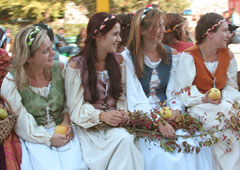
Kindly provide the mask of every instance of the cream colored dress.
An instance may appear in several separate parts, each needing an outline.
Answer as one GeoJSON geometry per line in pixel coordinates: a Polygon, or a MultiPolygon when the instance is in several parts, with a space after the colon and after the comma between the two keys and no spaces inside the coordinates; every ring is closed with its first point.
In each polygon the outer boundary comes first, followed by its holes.
{"type": "MultiPolygon", "coordinates": [[[[74,69],[69,66],[66,71],[65,85],[67,101],[67,107],[68,105],[71,120],[78,125],[77,128],[77,133],[82,146],[83,156],[88,166],[92,170],[144,170],[144,164],[143,157],[140,151],[135,144],[135,136],[129,134],[125,129],[121,128],[113,128],[108,130],[90,131],[87,129],[96,125],[101,124],[99,117],[101,110],[95,109],[91,104],[84,101],[84,90],[81,79],[80,74],[80,69],[74,69]]],[[[120,98],[116,104],[117,109],[126,109],[127,105],[126,98],[123,93],[120,98]]],[[[118,82],[125,85],[125,63],[121,64],[122,74],[122,82],[118,82]]]]}
{"type": "MultiPolygon", "coordinates": [[[[189,96],[186,92],[181,94],[179,97],[183,104],[187,107],[190,114],[194,117],[199,118],[202,122],[205,129],[210,131],[216,129],[212,126],[218,126],[220,129],[224,127],[224,122],[220,123],[216,118],[218,117],[217,112],[223,112],[227,119],[229,116],[229,111],[233,111],[232,108],[232,104],[236,101],[240,102],[240,94],[238,90],[237,79],[237,64],[235,59],[230,60],[230,63],[227,72],[227,81],[226,85],[222,91],[222,102],[217,105],[209,103],[203,103],[202,100],[203,94],[199,92],[196,86],[192,84],[196,75],[196,69],[193,58],[190,54],[182,52],[180,59],[177,70],[176,77],[175,90],[178,91],[187,87],[191,87],[190,88],[191,95],[189,96]]],[[[219,166],[218,169],[225,170],[240,170],[240,141],[234,141],[230,146],[232,150],[231,152],[226,152],[227,146],[225,142],[220,142],[212,147],[212,152],[216,162],[216,165],[219,166]]],[[[218,62],[205,62],[205,65],[209,71],[213,74],[218,66],[218,62]]],[[[229,136],[231,134],[226,131],[225,135],[229,136]]]]}

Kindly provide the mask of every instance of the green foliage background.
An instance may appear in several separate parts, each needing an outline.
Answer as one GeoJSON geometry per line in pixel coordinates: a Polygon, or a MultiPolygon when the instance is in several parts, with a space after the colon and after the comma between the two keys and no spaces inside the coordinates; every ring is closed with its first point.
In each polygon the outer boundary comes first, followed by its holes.
{"type": "MultiPolygon", "coordinates": [[[[47,23],[54,29],[61,27],[65,28],[67,30],[72,30],[69,32],[67,32],[67,36],[74,36],[78,34],[81,26],[82,27],[86,26],[86,24],[81,25],[79,24],[63,24],[61,25],[51,24],[51,22],[64,17],[65,7],[66,3],[73,2],[77,5],[85,6],[88,11],[87,17],[90,17],[96,10],[96,0],[43,0],[0,0],[0,24],[6,28],[12,28],[13,36],[22,27],[29,24],[41,22],[47,23]],[[20,17],[22,20],[18,21],[20,17]]],[[[144,7],[148,4],[154,3],[159,5],[161,11],[166,12],[176,12],[181,13],[190,5],[189,0],[143,0],[110,0],[110,12],[116,14],[126,12],[134,12],[138,9],[144,7]]]]}

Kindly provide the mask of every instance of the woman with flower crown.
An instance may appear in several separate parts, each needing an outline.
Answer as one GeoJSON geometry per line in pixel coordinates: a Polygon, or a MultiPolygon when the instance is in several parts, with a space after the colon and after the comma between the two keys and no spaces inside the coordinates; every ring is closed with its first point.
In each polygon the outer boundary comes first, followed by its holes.
{"type": "Polygon", "coordinates": [[[192,44],[194,43],[186,41],[185,38],[186,36],[184,26],[184,20],[182,16],[176,13],[166,13],[164,16],[164,22],[165,30],[162,42],[163,43],[175,49],[179,52],[183,52],[186,49],[194,45],[192,44]]]}
{"type": "Polygon", "coordinates": [[[100,13],[95,13],[90,19],[87,28],[87,37],[85,41],[85,45],[79,55],[78,55],[71,60],[66,72],[65,85],[67,101],[71,120],[77,125],[77,132],[81,143],[84,159],[91,170],[144,170],[144,163],[142,154],[135,144],[135,136],[129,134],[125,129],[118,127],[127,120],[127,115],[125,111],[127,108],[127,104],[125,94],[125,64],[122,58],[115,54],[119,43],[121,41],[120,34],[120,24],[115,16],[107,13],[102,12],[100,13]],[[96,125],[100,125],[103,123],[115,127],[105,130],[92,130],[96,125]]]}
{"type": "MultiPolygon", "coordinates": [[[[181,129],[176,132],[169,122],[174,121],[177,116],[181,114],[183,110],[181,102],[172,94],[174,86],[175,73],[179,57],[175,50],[161,43],[165,29],[163,23],[163,14],[157,9],[156,9],[149,6],[144,9],[138,10],[134,16],[131,25],[130,34],[128,44],[128,50],[125,50],[122,54],[126,63],[127,87],[127,91],[128,107],[130,111],[137,110],[142,110],[148,113],[154,109],[158,110],[162,109],[160,103],[166,102],[168,107],[170,107],[173,113],[173,116],[167,120],[165,126],[160,120],[158,123],[159,130],[164,138],[176,138],[176,135],[187,135],[181,129]]],[[[155,142],[149,143],[146,138],[139,138],[139,144],[144,156],[145,170],[156,170],[160,169],[169,170],[214,170],[210,149],[203,147],[199,154],[193,153],[187,153],[175,151],[172,153],[164,151],[164,149],[160,147],[160,142],[155,142]]],[[[197,141],[190,139],[184,139],[180,138],[176,142],[179,144],[184,141],[194,146],[198,145],[197,141]]]]}
{"type": "Polygon", "coordinates": [[[89,170],[82,158],[82,154],[80,144],[76,134],[75,136],[74,127],[70,127],[70,121],[68,111],[65,105],[65,101],[64,84],[62,72],[63,66],[53,60],[54,53],[52,49],[52,44],[48,36],[46,31],[37,26],[28,26],[21,29],[16,35],[13,52],[13,60],[10,67],[10,71],[5,77],[2,84],[1,93],[11,105],[13,111],[18,115],[16,124],[14,129],[20,140],[22,151],[21,170],[89,170]],[[61,124],[67,127],[66,135],[55,134],[54,132],[55,126],[61,124]]]}
{"type": "MultiPolygon", "coordinates": [[[[190,87],[190,94],[180,93],[179,97],[183,104],[187,107],[190,114],[196,118],[200,118],[206,131],[221,130],[225,128],[226,124],[226,120],[219,121],[218,118],[221,112],[224,116],[223,119],[230,119],[230,116],[235,114],[236,111],[232,108],[233,104],[237,101],[240,102],[240,94],[238,90],[237,79],[237,63],[231,51],[227,48],[226,48],[229,36],[228,25],[222,16],[216,13],[207,13],[200,18],[195,29],[195,35],[197,42],[197,44],[183,52],[180,57],[176,77],[175,89],[178,91],[187,87],[190,87]],[[219,97],[213,98],[213,94],[210,89],[214,87],[221,91],[221,96],[219,90],[218,93],[219,97]]],[[[217,144],[213,145],[212,152],[217,166],[216,169],[225,170],[240,170],[240,142],[235,140],[235,136],[230,132],[225,130],[222,134],[228,139],[231,138],[232,142],[228,145],[226,139],[224,142],[221,138],[217,144]],[[227,152],[228,148],[231,148],[231,152],[227,152]]],[[[223,137],[221,134],[215,133],[216,137],[223,137]]]]}

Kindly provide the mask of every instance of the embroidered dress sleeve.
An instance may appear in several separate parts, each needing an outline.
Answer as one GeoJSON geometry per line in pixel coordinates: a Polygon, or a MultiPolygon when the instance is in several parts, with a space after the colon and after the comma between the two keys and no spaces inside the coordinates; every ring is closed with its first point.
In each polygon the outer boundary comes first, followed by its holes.
{"type": "Polygon", "coordinates": [[[180,100],[184,105],[184,106],[188,107],[203,103],[202,100],[202,96],[203,98],[204,94],[200,93],[195,85],[192,84],[196,75],[196,69],[193,58],[190,54],[183,52],[180,56],[178,66],[177,65],[176,78],[175,85],[174,87],[176,92],[180,92],[182,89],[186,89],[188,86],[190,89],[190,95],[188,91],[184,91],[179,94],[178,96],[180,100]]]}
{"type": "Polygon", "coordinates": [[[129,50],[125,49],[122,53],[122,55],[126,64],[126,92],[127,96],[128,108],[130,111],[138,110],[142,110],[145,112],[150,112],[152,108],[151,107],[149,103],[149,101],[143,90],[140,82],[137,77],[135,73],[134,64],[133,66],[132,58],[130,54],[129,50]]]}
{"type": "Polygon", "coordinates": [[[226,85],[222,91],[222,99],[223,99],[232,103],[234,103],[236,101],[240,102],[240,92],[238,91],[237,76],[237,63],[235,58],[234,58],[230,60],[230,63],[227,72],[227,80],[226,85]]]}
{"type": "Polygon", "coordinates": [[[126,111],[128,107],[127,103],[126,92],[126,65],[124,60],[123,62],[120,66],[121,68],[121,72],[122,78],[121,82],[123,89],[123,91],[119,99],[116,104],[117,108],[117,110],[124,110],[126,111]]]}
{"type": "Polygon", "coordinates": [[[167,104],[170,108],[174,110],[178,110],[182,111],[184,110],[184,106],[183,105],[179,99],[179,98],[176,97],[174,93],[174,85],[176,77],[176,71],[179,60],[179,54],[175,55],[172,55],[172,66],[171,68],[169,80],[166,92],[167,98],[167,104]]]}
{"type": "Polygon", "coordinates": [[[66,96],[67,106],[69,110],[70,119],[75,123],[80,126],[87,129],[101,123],[99,119],[99,116],[101,111],[97,109],[95,109],[93,105],[89,103],[84,101],[84,90],[80,75],[80,69],[74,69],[69,66],[68,66],[66,70],[65,85],[65,92],[66,96]]]}
{"type": "Polygon", "coordinates": [[[15,131],[18,136],[27,141],[35,143],[45,144],[49,146],[51,145],[50,140],[52,136],[52,134],[48,134],[44,127],[45,126],[38,126],[38,125],[34,118],[31,114],[27,112],[24,106],[21,101],[22,99],[18,91],[15,83],[11,74],[9,72],[4,79],[3,82],[1,90],[1,94],[7,99],[11,106],[14,112],[18,115],[17,122],[15,126],[15,131]]]}

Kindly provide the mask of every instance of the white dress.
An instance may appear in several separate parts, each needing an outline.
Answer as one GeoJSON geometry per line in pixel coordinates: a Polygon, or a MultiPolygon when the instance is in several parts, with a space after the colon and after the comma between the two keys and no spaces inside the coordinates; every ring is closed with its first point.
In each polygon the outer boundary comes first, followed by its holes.
{"type": "MultiPolygon", "coordinates": [[[[140,148],[144,155],[145,170],[157,170],[161,169],[166,170],[214,170],[214,167],[210,148],[203,147],[199,154],[193,153],[186,153],[180,152],[179,154],[176,150],[174,153],[165,152],[160,146],[160,143],[156,143],[152,142],[150,143],[146,142],[144,138],[140,138],[139,141],[140,148]]],[[[153,69],[150,85],[150,90],[153,95],[149,95],[148,99],[144,92],[140,82],[136,76],[134,67],[130,53],[127,49],[122,54],[122,55],[126,63],[127,81],[127,95],[129,110],[142,110],[148,112],[154,108],[157,108],[157,103],[160,101],[154,93],[154,89],[161,81],[157,75],[155,74],[157,65],[162,61],[160,60],[157,62],[151,62],[149,58],[145,55],[144,61],[147,66],[153,69]]],[[[178,55],[172,55],[172,65],[170,73],[169,81],[166,93],[168,102],[167,105],[171,108],[175,110],[182,110],[183,108],[181,102],[172,94],[174,86],[174,82],[176,69],[178,61],[178,55]]],[[[178,138],[177,143],[181,143],[185,141],[194,146],[198,146],[197,139],[186,139],[178,138]]],[[[182,135],[187,133],[177,129],[176,134],[178,135],[182,135]]]]}
{"type": "MultiPolygon", "coordinates": [[[[65,85],[67,101],[67,107],[68,105],[71,120],[78,125],[77,128],[77,133],[80,140],[82,146],[83,156],[88,166],[92,170],[144,170],[144,165],[143,156],[140,151],[135,144],[135,136],[128,133],[125,129],[121,128],[114,128],[106,130],[91,131],[87,129],[96,125],[101,124],[99,117],[101,110],[95,109],[94,106],[89,103],[84,101],[84,90],[81,79],[80,74],[80,69],[74,69],[69,66],[66,71],[65,85]]],[[[127,104],[125,94],[122,94],[120,98],[116,103],[117,109],[127,109],[127,104]]],[[[125,85],[125,63],[121,64],[122,74],[122,84],[125,85]]],[[[100,72],[97,74],[105,74],[100,72]]],[[[102,76],[106,78],[109,76],[102,76]]]]}
{"type": "MultiPolygon", "coordinates": [[[[225,117],[229,119],[229,111],[232,111],[232,104],[236,101],[240,102],[240,94],[238,90],[237,79],[237,64],[235,58],[231,60],[227,72],[227,81],[225,86],[222,91],[222,100],[220,104],[216,105],[209,103],[203,103],[202,98],[205,94],[200,93],[195,85],[192,84],[196,75],[196,69],[193,58],[190,54],[186,53],[182,53],[180,57],[179,64],[177,69],[175,89],[178,91],[187,87],[190,87],[190,91],[191,95],[184,93],[179,94],[180,99],[187,108],[188,106],[188,110],[191,115],[197,118],[201,117],[202,122],[205,129],[210,131],[216,129],[212,126],[219,126],[219,130],[224,127],[224,122],[220,123],[216,118],[218,117],[217,113],[220,112],[224,113],[225,117]]],[[[226,150],[227,147],[225,142],[221,142],[221,139],[220,142],[212,147],[212,152],[214,156],[216,163],[217,168],[223,170],[240,170],[240,141],[234,141],[230,146],[232,151],[227,153],[226,150]]],[[[209,71],[213,74],[218,66],[218,61],[214,62],[205,62],[205,65],[209,71]]],[[[225,136],[229,136],[229,132],[225,132],[225,136]]]]}
{"type": "MultiPolygon", "coordinates": [[[[54,129],[56,125],[51,116],[48,113],[48,123],[44,126],[38,126],[34,118],[31,114],[27,112],[24,106],[21,101],[22,99],[18,91],[15,83],[11,74],[9,72],[4,79],[2,84],[1,93],[9,102],[14,112],[18,114],[18,119],[15,127],[15,131],[19,138],[21,143],[22,153],[22,157],[21,170],[89,170],[85,162],[82,157],[82,153],[80,143],[77,137],[76,132],[73,139],[63,146],[61,147],[50,147],[50,140],[54,133],[54,129]]],[[[30,87],[34,92],[46,97],[51,85],[51,81],[47,87],[40,88],[30,87]]],[[[73,128],[74,132],[76,130],[73,128]]]]}

